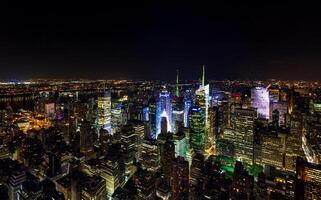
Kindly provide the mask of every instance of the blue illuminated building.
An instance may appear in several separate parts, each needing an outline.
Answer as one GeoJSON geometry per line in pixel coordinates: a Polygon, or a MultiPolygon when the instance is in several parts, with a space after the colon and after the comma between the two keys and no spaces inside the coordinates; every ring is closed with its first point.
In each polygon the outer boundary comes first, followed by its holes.
{"type": "Polygon", "coordinates": [[[192,104],[191,100],[186,98],[184,102],[184,127],[188,127],[189,125],[189,111],[192,105],[192,104]]]}
{"type": "Polygon", "coordinates": [[[172,105],[171,101],[170,92],[169,92],[165,89],[160,92],[159,97],[157,102],[156,115],[156,137],[157,137],[161,130],[161,119],[162,117],[166,117],[168,125],[168,131],[172,132],[172,105]]]}

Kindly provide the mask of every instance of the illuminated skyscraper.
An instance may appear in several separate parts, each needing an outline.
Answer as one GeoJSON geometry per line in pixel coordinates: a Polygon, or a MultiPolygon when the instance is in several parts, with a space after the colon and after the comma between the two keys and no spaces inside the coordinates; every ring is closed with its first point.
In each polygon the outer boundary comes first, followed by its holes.
{"type": "Polygon", "coordinates": [[[157,104],[156,119],[156,139],[161,130],[161,118],[166,116],[168,125],[167,127],[169,132],[172,132],[172,106],[171,102],[170,93],[166,90],[164,89],[160,92],[157,104]]]}
{"type": "Polygon", "coordinates": [[[172,125],[173,129],[173,133],[176,133],[178,131],[179,127],[184,125],[184,111],[183,107],[184,107],[183,103],[183,99],[184,98],[175,96],[172,100],[173,108],[173,113],[172,117],[173,123],[172,125]]]}
{"type": "Polygon", "coordinates": [[[125,124],[126,124],[127,120],[126,117],[126,113],[125,115],[123,108],[122,110],[122,105],[118,103],[117,105],[113,106],[113,108],[111,110],[111,128],[113,133],[120,131],[121,126],[125,124]]]}
{"type": "Polygon", "coordinates": [[[184,127],[187,127],[185,128],[189,127],[189,112],[192,105],[192,104],[191,100],[186,97],[185,96],[184,103],[184,127]]]}
{"type": "Polygon", "coordinates": [[[298,198],[296,199],[320,199],[321,181],[321,165],[313,164],[308,162],[301,158],[298,158],[296,164],[296,169],[297,179],[299,180],[297,186],[296,191],[298,198]]]}
{"type": "Polygon", "coordinates": [[[130,125],[123,125],[121,129],[121,141],[122,153],[124,158],[125,166],[125,173],[130,176],[131,174],[134,170],[133,164],[134,162],[137,142],[137,137],[135,133],[135,129],[130,125]]]}
{"type": "Polygon", "coordinates": [[[111,196],[114,192],[121,184],[121,178],[122,174],[121,174],[119,162],[116,161],[118,160],[112,159],[107,159],[102,162],[100,167],[101,172],[100,175],[106,182],[106,190],[109,196],[111,196]]]}
{"type": "Polygon", "coordinates": [[[257,115],[260,119],[261,118],[269,119],[270,113],[270,103],[269,92],[267,89],[267,88],[260,87],[256,87],[251,89],[251,95],[252,107],[256,108],[257,110],[257,115]]]}
{"type": "Polygon", "coordinates": [[[276,167],[278,169],[283,169],[284,152],[285,146],[285,135],[280,134],[278,135],[264,135],[262,138],[262,151],[261,155],[262,159],[262,165],[268,165],[276,167]]]}
{"type": "Polygon", "coordinates": [[[203,153],[204,151],[206,139],[205,122],[205,115],[204,110],[199,107],[195,107],[197,106],[190,108],[189,124],[190,122],[190,147],[195,151],[193,152],[203,153]]]}
{"type": "Polygon", "coordinates": [[[100,96],[99,96],[97,101],[98,107],[98,124],[99,128],[102,127],[108,131],[110,135],[111,133],[112,135],[111,120],[111,97],[109,92],[105,92],[100,96]]]}
{"type": "Polygon", "coordinates": [[[141,157],[139,158],[139,162],[140,162],[143,169],[149,171],[154,172],[160,168],[160,152],[159,147],[156,142],[155,140],[147,140],[149,139],[143,141],[142,148],[141,157]]]}
{"type": "Polygon", "coordinates": [[[179,130],[173,137],[174,142],[175,146],[175,157],[181,156],[185,158],[186,158],[187,146],[187,142],[188,142],[186,138],[185,134],[183,130],[179,130]]]}
{"type": "MultiPolygon", "coordinates": [[[[155,99],[153,97],[151,100],[150,98],[149,105],[149,122],[150,134],[148,135],[150,135],[152,139],[156,139],[157,133],[156,135],[156,130],[157,114],[158,114],[157,109],[157,104],[155,99]]],[[[149,131],[149,130],[147,130],[145,131],[149,131]]]]}
{"type": "Polygon", "coordinates": [[[290,123],[290,134],[288,134],[286,141],[286,145],[285,164],[285,168],[290,171],[295,171],[296,157],[305,157],[305,155],[302,146],[302,142],[304,127],[304,115],[298,111],[294,110],[291,114],[290,123]]]}
{"type": "Polygon", "coordinates": [[[251,109],[244,109],[236,108],[234,114],[232,117],[232,130],[235,140],[234,139],[235,150],[235,155],[243,161],[249,164],[253,164],[254,155],[253,147],[254,149],[254,141],[253,137],[254,127],[254,121],[256,117],[256,113],[255,110],[251,109]]]}
{"type": "Polygon", "coordinates": [[[172,132],[175,133],[177,132],[179,127],[184,125],[184,98],[179,96],[181,95],[180,94],[178,84],[178,71],[177,69],[176,86],[176,90],[175,95],[172,100],[173,114],[172,119],[173,123],[172,125],[173,129],[172,132]]]}
{"type": "Polygon", "coordinates": [[[208,132],[210,127],[209,122],[208,110],[209,108],[209,85],[205,85],[205,66],[203,66],[202,81],[202,83],[199,89],[195,91],[196,97],[196,103],[195,101],[196,106],[203,110],[205,116],[204,121],[205,121],[204,128],[205,133],[204,136],[205,137],[204,139],[207,144],[208,140],[208,132]]]}

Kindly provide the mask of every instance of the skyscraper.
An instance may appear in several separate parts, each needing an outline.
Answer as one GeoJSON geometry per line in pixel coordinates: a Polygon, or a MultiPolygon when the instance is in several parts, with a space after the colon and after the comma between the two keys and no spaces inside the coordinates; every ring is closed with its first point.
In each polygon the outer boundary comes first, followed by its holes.
{"type": "Polygon", "coordinates": [[[138,199],[150,200],[154,200],[156,196],[156,183],[155,174],[146,170],[138,169],[137,174],[135,178],[135,185],[137,189],[137,195],[138,199]]]}
{"type": "Polygon", "coordinates": [[[170,181],[171,163],[172,161],[175,157],[175,146],[173,140],[173,135],[172,133],[162,132],[163,133],[159,134],[158,140],[160,149],[160,162],[162,167],[162,171],[164,175],[165,179],[165,180],[169,185],[170,181]]]}
{"type": "Polygon", "coordinates": [[[125,173],[130,176],[133,172],[134,171],[133,166],[134,161],[135,159],[136,145],[137,137],[135,133],[135,129],[130,125],[123,125],[121,129],[121,143],[122,153],[124,158],[125,166],[125,173]]]}
{"type": "Polygon", "coordinates": [[[173,133],[177,133],[179,127],[184,125],[184,107],[183,98],[181,97],[174,96],[172,100],[173,111],[172,118],[173,123],[172,125],[173,129],[173,133]]]}
{"type": "Polygon", "coordinates": [[[243,161],[249,164],[253,164],[254,154],[254,150],[253,152],[254,146],[253,132],[254,130],[254,121],[256,117],[256,113],[255,110],[251,109],[246,109],[236,108],[234,114],[232,117],[232,130],[235,140],[234,144],[235,146],[235,151],[236,157],[240,158],[243,161]]]}
{"type": "Polygon", "coordinates": [[[154,172],[160,168],[160,151],[158,146],[156,142],[156,140],[151,140],[147,139],[143,141],[142,148],[141,156],[139,161],[141,164],[143,169],[146,170],[153,172],[154,172]]]}
{"type": "Polygon", "coordinates": [[[155,98],[153,98],[149,100],[149,124],[150,132],[149,130],[145,130],[151,133],[148,135],[150,135],[152,139],[156,139],[157,133],[156,135],[157,113],[158,115],[157,108],[157,104],[155,98]]]}
{"type": "Polygon", "coordinates": [[[156,137],[157,139],[157,135],[160,133],[161,129],[161,121],[162,117],[166,117],[167,119],[168,127],[167,125],[168,131],[172,132],[172,105],[171,101],[170,92],[168,92],[165,88],[160,92],[159,97],[157,103],[156,123],[156,137]]]}
{"type": "Polygon", "coordinates": [[[184,160],[184,158],[179,156],[173,160],[172,167],[171,176],[171,180],[170,182],[172,194],[172,199],[187,199],[188,197],[189,185],[188,181],[189,177],[189,166],[188,162],[184,160]]]}
{"type": "Polygon", "coordinates": [[[111,97],[109,92],[105,92],[100,96],[99,96],[97,100],[98,110],[98,126],[99,128],[102,127],[108,131],[110,135],[111,133],[112,135],[111,120],[111,97]]]}
{"type": "Polygon", "coordinates": [[[92,155],[93,151],[93,134],[94,134],[90,124],[88,121],[83,121],[80,128],[80,152],[84,154],[85,154],[86,157],[92,155]]]}
{"type": "Polygon", "coordinates": [[[256,87],[251,89],[251,95],[252,107],[256,108],[257,110],[257,115],[260,119],[261,118],[269,119],[270,113],[270,105],[269,90],[268,92],[267,88],[261,87],[256,87]]]}
{"type": "Polygon", "coordinates": [[[296,168],[297,178],[299,182],[297,185],[296,191],[298,198],[296,199],[320,199],[321,181],[321,165],[315,164],[310,163],[301,158],[298,158],[296,162],[296,168]]]}
{"type": "Polygon", "coordinates": [[[199,107],[195,107],[197,106],[190,108],[189,124],[190,122],[190,146],[195,152],[202,153],[204,152],[206,135],[205,126],[205,115],[204,110],[199,107]]]}

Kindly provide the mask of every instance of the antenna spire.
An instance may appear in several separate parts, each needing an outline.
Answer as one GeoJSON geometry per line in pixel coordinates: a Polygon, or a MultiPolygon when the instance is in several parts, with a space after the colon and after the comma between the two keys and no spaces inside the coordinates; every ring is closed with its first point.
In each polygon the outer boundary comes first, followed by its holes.
{"type": "Polygon", "coordinates": [[[179,71],[177,68],[176,73],[176,96],[179,97],[179,89],[178,85],[179,79],[179,71]]]}

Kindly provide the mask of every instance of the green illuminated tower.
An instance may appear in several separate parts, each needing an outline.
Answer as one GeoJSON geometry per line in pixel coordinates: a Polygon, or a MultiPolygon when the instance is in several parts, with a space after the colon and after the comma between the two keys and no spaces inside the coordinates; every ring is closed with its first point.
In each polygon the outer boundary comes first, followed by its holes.
{"type": "Polygon", "coordinates": [[[176,81],[176,96],[179,97],[180,96],[179,92],[178,81],[179,83],[179,79],[178,75],[179,71],[177,68],[176,81]]]}
{"type": "Polygon", "coordinates": [[[207,138],[205,128],[205,115],[204,110],[199,107],[192,107],[190,111],[189,124],[190,122],[190,147],[195,151],[193,152],[201,153],[201,155],[204,151],[206,139],[207,138]]]}

